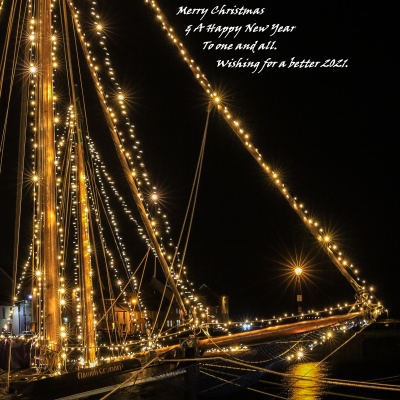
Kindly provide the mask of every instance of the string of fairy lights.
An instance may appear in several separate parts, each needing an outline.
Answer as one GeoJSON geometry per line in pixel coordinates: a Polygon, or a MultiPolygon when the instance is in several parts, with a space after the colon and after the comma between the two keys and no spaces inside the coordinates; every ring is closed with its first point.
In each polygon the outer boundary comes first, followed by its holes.
{"type": "Polygon", "coordinates": [[[268,165],[261,153],[252,141],[250,132],[247,131],[224,103],[223,97],[214,89],[202,71],[200,67],[190,55],[187,49],[172,27],[168,22],[166,16],[154,0],[145,0],[156,16],[156,20],[160,23],[162,29],[166,34],[171,44],[176,47],[181,58],[187,65],[192,72],[194,77],[204,90],[208,98],[215,104],[216,108],[247,150],[253,157],[287,201],[291,207],[299,216],[314,237],[334,263],[350,282],[360,295],[360,300],[367,306],[373,306],[380,305],[372,294],[374,290],[372,286],[367,289],[366,282],[359,277],[359,271],[349,260],[340,249],[334,238],[334,234],[322,227],[320,223],[305,206],[304,204],[290,194],[288,189],[278,172],[268,165]]]}
{"type": "MultiPolygon", "coordinates": [[[[95,149],[94,143],[90,141],[90,152],[94,165],[94,169],[96,176],[96,180],[100,186],[98,189],[102,196],[99,200],[103,202],[111,224],[114,231],[114,235],[119,247],[119,251],[122,256],[123,264],[127,276],[132,278],[132,284],[138,303],[135,302],[144,313],[147,319],[147,311],[142,302],[140,294],[138,291],[138,283],[132,272],[130,260],[127,255],[125,245],[119,231],[116,217],[110,205],[110,201],[106,190],[104,181],[110,185],[112,192],[121,203],[124,211],[130,220],[139,225],[126,204],[124,199],[119,193],[111,177],[106,170],[105,166],[102,162],[99,154],[95,149]]],[[[109,258],[108,267],[113,273],[114,280],[122,292],[125,283],[116,267],[116,262],[111,251],[108,247],[103,233],[103,229],[100,222],[101,217],[97,206],[95,209],[96,218],[99,223],[99,230],[100,240],[105,248],[105,252],[109,258]]],[[[127,297],[127,293],[123,291],[123,301],[131,307],[131,303],[127,297]]],[[[91,187],[89,186],[90,196],[93,200],[96,196],[91,187]]]]}
{"type": "MultiPolygon", "coordinates": [[[[107,105],[110,98],[116,98],[122,115],[118,116],[116,111],[112,107],[104,106],[104,109],[109,116],[109,119],[112,123],[112,129],[118,131],[121,151],[125,156],[140,193],[148,215],[150,216],[151,224],[158,239],[162,252],[170,263],[170,272],[181,291],[181,295],[186,298],[186,303],[196,305],[196,297],[193,292],[193,284],[187,280],[186,267],[179,264],[179,256],[170,235],[169,240],[165,241],[161,231],[161,226],[163,225],[163,234],[170,234],[170,226],[166,214],[162,212],[156,187],[152,186],[142,158],[142,150],[140,150],[140,142],[135,139],[134,130],[134,126],[131,125],[126,112],[122,90],[115,78],[115,73],[111,63],[110,56],[105,45],[106,41],[106,37],[102,32],[103,28],[98,14],[95,8],[97,2],[91,2],[91,14],[94,19],[91,24],[95,27],[95,33],[99,40],[99,48],[104,51],[104,59],[105,69],[98,67],[98,57],[93,56],[93,45],[88,45],[85,34],[79,35],[83,47],[97,88],[102,104],[107,105]],[[108,76],[113,84],[112,92],[117,95],[107,94],[107,89],[103,82],[108,76]],[[126,150],[124,142],[130,139],[134,141],[130,151],[126,150]],[[183,270],[183,274],[178,274],[174,269],[174,265],[172,261],[177,258],[176,266],[178,271],[183,270]],[[125,135],[126,126],[128,126],[128,135],[125,135]],[[102,75],[103,69],[107,72],[102,75]]],[[[142,227],[138,225],[138,230],[147,243],[150,243],[142,227]]],[[[76,13],[74,20],[77,32],[82,32],[76,13]]]]}
{"type": "MultiPolygon", "coordinates": [[[[93,19],[92,24],[95,28],[96,37],[98,38],[98,47],[104,51],[104,63],[105,67],[99,67],[99,57],[93,55],[94,51],[94,45],[87,42],[86,35],[82,34],[82,28],[79,22],[78,13],[74,7],[74,22],[82,44],[95,85],[104,108],[112,125],[112,129],[118,132],[120,144],[121,153],[125,156],[140,193],[141,198],[151,221],[152,226],[157,237],[163,253],[167,260],[171,261],[174,257],[172,252],[176,251],[171,238],[164,240],[163,234],[170,234],[170,226],[166,214],[160,209],[159,195],[156,187],[152,185],[149,176],[142,158],[142,151],[140,148],[140,143],[136,138],[134,132],[134,125],[131,124],[127,115],[125,103],[125,97],[121,88],[116,79],[115,74],[109,54],[106,45],[106,36],[102,33],[103,27],[100,21],[100,17],[96,10],[96,2],[93,1],[90,8],[93,19]],[[110,99],[115,99],[121,115],[118,115],[118,110],[108,106],[110,99]],[[109,78],[113,86],[109,90],[104,82],[109,78]],[[134,141],[131,147],[128,151],[126,141],[134,141]],[[163,224],[163,231],[160,229],[163,224]]],[[[145,232],[141,226],[138,231],[143,232],[143,238],[148,241],[145,232]]],[[[175,272],[171,264],[171,273],[174,277],[175,272]]],[[[192,289],[189,289],[189,294],[192,294],[192,289]]],[[[186,291],[181,294],[186,296],[186,291]]]]}
{"type": "MultiPolygon", "coordinates": [[[[59,233],[59,252],[58,256],[60,268],[59,302],[61,310],[71,306],[71,297],[76,303],[76,314],[77,326],[80,332],[78,338],[82,337],[80,296],[78,286],[80,279],[78,269],[79,261],[76,255],[78,243],[77,234],[78,230],[75,222],[72,241],[76,251],[71,264],[75,265],[74,276],[74,288],[71,295],[71,288],[67,285],[66,266],[68,259],[67,242],[70,234],[68,227],[70,219],[75,219],[77,214],[76,171],[74,148],[71,144],[71,134],[65,134],[73,124],[72,107],[66,112],[62,112],[62,102],[58,99],[66,96],[54,94],[54,122],[56,134],[56,160],[58,204],[57,209],[57,222],[59,233]],[[65,180],[60,177],[66,173],[71,177],[65,180]],[[65,125],[61,124],[65,113],[65,125]]],[[[117,82],[105,44],[106,37],[101,34],[100,24],[96,22],[96,34],[99,38],[100,47],[105,51],[104,62],[108,73],[101,77],[100,69],[93,63],[89,65],[97,83],[103,101],[106,105],[113,96],[103,83],[107,77],[111,80],[117,93],[117,101],[121,115],[117,118],[117,112],[110,107],[105,108],[116,129],[120,129],[121,145],[131,167],[149,215],[154,215],[151,220],[166,258],[171,261],[177,256],[173,254],[175,248],[171,236],[166,242],[169,249],[164,246],[164,234],[170,235],[170,227],[166,214],[162,212],[158,199],[157,188],[151,184],[142,159],[139,140],[135,140],[134,130],[128,119],[123,95],[117,82]],[[124,148],[125,132],[118,127],[119,118],[123,119],[121,125],[128,128],[130,138],[133,142],[132,155],[124,148]],[[164,231],[160,230],[163,223],[164,231]]],[[[40,266],[41,254],[41,222],[43,214],[36,192],[40,190],[40,177],[37,173],[37,151],[38,145],[36,141],[37,121],[36,101],[40,69],[36,63],[36,46],[37,37],[33,3],[31,0],[28,5],[29,12],[28,35],[31,44],[29,56],[30,92],[30,126],[33,134],[32,167],[35,207],[36,214],[34,220],[34,250],[32,249],[19,279],[17,297],[21,294],[21,289],[29,270],[33,268],[33,294],[36,307],[37,329],[43,329],[43,271],[40,266]]],[[[104,181],[109,184],[114,195],[120,202],[128,218],[136,224],[140,236],[149,244],[147,236],[142,227],[133,216],[132,212],[128,209],[125,201],[119,193],[101,161],[91,141],[90,149],[101,193],[105,194],[104,181]],[[101,173],[105,179],[101,179],[101,173]]],[[[118,233],[119,229],[108,198],[104,201],[121,253],[124,257],[124,264],[129,276],[132,272],[122,239],[118,233]]],[[[185,265],[182,274],[175,277],[182,294],[186,297],[186,302],[195,304],[197,299],[191,283],[187,280],[185,265]]],[[[57,75],[60,70],[56,55],[60,37],[56,30],[52,37],[54,93],[61,88],[57,86],[58,79],[57,75]]],[[[114,271],[115,278],[123,275],[116,271],[115,263],[110,250],[106,247],[110,269],[114,271]]],[[[74,7],[74,23],[82,41],[84,36],[81,32],[78,13],[74,7]]],[[[67,326],[60,325],[60,335],[67,344],[67,326]]],[[[85,54],[93,62],[97,59],[92,55],[93,48],[84,42],[85,48],[91,47],[85,54]]],[[[143,310],[146,318],[146,311],[139,293],[135,296],[139,301],[137,305],[143,310]]],[[[54,1],[53,14],[53,27],[58,25],[54,1]]],[[[121,291],[123,286],[123,280],[119,278],[115,280],[121,291]]],[[[92,8],[92,14],[97,22],[98,16],[92,8]]],[[[124,302],[131,306],[124,292],[124,302]]],[[[171,273],[174,277],[174,267],[171,262],[171,273]]],[[[134,278],[133,288],[137,290],[137,283],[134,278]]],[[[178,255],[177,268],[181,268],[178,255]]],[[[94,198],[94,192],[90,191],[90,197],[94,198]]],[[[94,207],[96,216],[99,211],[94,207]]]]}
{"type": "MultiPolygon", "coordinates": [[[[118,133],[121,152],[126,159],[163,253],[170,264],[170,271],[186,303],[197,310],[196,315],[208,314],[194,293],[193,283],[188,280],[186,267],[180,265],[178,252],[178,262],[174,264],[177,250],[171,237],[171,230],[167,216],[162,210],[157,189],[151,182],[143,160],[143,153],[128,115],[124,92],[118,82],[106,44],[107,40],[97,7],[97,2],[92,0],[90,7],[90,25],[94,28],[91,32],[96,40],[92,43],[88,41],[89,33],[85,33],[80,21],[80,13],[71,1],[68,5],[73,17],[73,22],[80,41],[100,100],[106,115],[109,128],[118,133]],[[177,273],[182,266],[183,273],[177,273]]],[[[59,233],[60,299],[60,316],[71,304],[71,298],[75,300],[77,326],[82,340],[82,309],[80,305],[78,259],[76,255],[78,243],[78,229],[75,223],[71,240],[68,225],[77,216],[77,205],[75,151],[72,141],[70,127],[76,124],[69,108],[66,112],[60,96],[54,95],[54,123],[56,134],[56,162],[58,203],[57,216],[59,233]],[[76,251],[71,262],[75,267],[73,289],[68,285],[68,257],[67,244],[70,239],[76,251]],[[68,180],[60,178],[68,171],[68,180]]],[[[332,237],[319,223],[296,197],[292,197],[278,173],[268,166],[258,149],[254,145],[249,134],[224,104],[223,99],[213,89],[197,63],[192,59],[157,5],[154,1],[146,1],[154,11],[163,29],[172,43],[177,47],[182,58],[225,120],[266,173],[319,242],[348,270],[355,276],[356,281],[366,285],[358,276],[358,272],[339,249],[332,237]]],[[[17,297],[21,292],[26,277],[32,278],[38,325],[42,329],[44,320],[42,298],[44,289],[42,263],[42,232],[40,228],[43,218],[43,211],[39,202],[40,178],[37,173],[37,147],[36,136],[38,121],[36,102],[38,87],[39,67],[36,63],[36,43],[37,39],[34,1],[28,0],[28,37],[31,44],[29,55],[30,88],[29,93],[29,123],[32,133],[32,173],[34,206],[33,241],[17,287],[17,297]]],[[[117,243],[118,251],[122,256],[122,266],[129,277],[133,275],[132,268],[127,252],[108,193],[113,193],[114,198],[120,203],[128,220],[135,224],[140,237],[150,246],[149,240],[143,227],[134,216],[115,184],[91,138],[86,136],[98,188],[93,187],[87,182],[88,192],[96,219],[101,220],[96,190],[102,195],[103,203],[117,243]]],[[[107,247],[102,224],[99,220],[101,242],[105,245],[106,263],[119,290],[123,291],[125,284],[111,250],[107,247]]],[[[59,89],[57,73],[61,72],[57,54],[61,35],[55,30],[51,39],[53,48],[54,93],[59,89]]],[[[137,280],[133,279],[132,288],[138,301],[137,305],[147,318],[147,310],[141,298],[137,280]]],[[[60,336],[63,340],[64,351],[68,351],[68,325],[60,325],[60,336]]],[[[57,1],[53,0],[53,27],[60,25],[56,8],[57,1]]],[[[123,301],[132,308],[128,293],[123,293],[123,301]]],[[[195,324],[200,325],[202,321],[198,319],[195,324]]]]}

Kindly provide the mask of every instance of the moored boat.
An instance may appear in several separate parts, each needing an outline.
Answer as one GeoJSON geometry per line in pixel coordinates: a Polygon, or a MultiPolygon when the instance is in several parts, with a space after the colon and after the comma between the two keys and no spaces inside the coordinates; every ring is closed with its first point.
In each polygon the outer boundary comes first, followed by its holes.
{"type": "MultiPolygon", "coordinates": [[[[275,364],[294,360],[307,349],[313,350],[334,332],[373,323],[383,311],[383,307],[371,291],[361,284],[330,236],[314,222],[310,223],[307,213],[266,162],[203,75],[195,73],[196,78],[207,95],[207,125],[211,110],[217,110],[301,220],[321,248],[354,290],[356,302],[340,315],[317,316],[312,320],[304,320],[301,312],[292,323],[283,323],[238,333],[210,334],[209,326],[220,325],[215,313],[198,299],[186,275],[184,244],[181,252],[169,238],[169,224],[162,225],[164,215],[160,207],[158,194],[149,180],[132,124],[125,118],[126,108],[122,91],[118,84],[112,87],[117,95],[111,96],[87,39],[83,33],[78,11],[73,3],[61,2],[57,7],[51,0],[38,0],[31,2],[15,2],[10,10],[10,22],[29,34],[29,41],[23,53],[30,72],[22,83],[23,98],[29,105],[21,127],[21,144],[30,133],[33,144],[31,180],[33,196],[27,201],[22,194],[25,167],[19,169],[18,181],[16,231],[32,211],[29,225],[32,230],[25,263],[15,253],[11,308],[18,310],[8,318],[13,322],[18,314],[19,331],[32,333],[21,339],[13,336],[12,322],[8,338],[2,339],[1,367],[8,370],[2,382],[6,399],[75,399],[110,393],[122,388],[175,378],[194,384],[190,372],[204,370],[212,363],[215,368],[234,370],[238,361],[246,376],[258,377],[275,364]],[[118,158],[117,173],[124,177],[124,189],[128,192],[135,211],[131,211],[106,169],[95,145],[87,119],[85,80],[92,81],[103,115],[104,131],[109,134],[108,142],[118,158]],[[136,227],[140,238],[144,239],[137,251],[144,257],[136,260],[135,268],[128,257],[114,213],[109,206],[110,202],[119,203],[127,217],[136,227]],[[150,309],[145,306],[143,283],[145,274],[150,275],[157,304],[150,309]],[[62,57],[68,66],[60,77],[57,65],[57,43],[63,39],[62,57]],[[87,65],[87,75],[81,75],[76,66],[82,55],[87,65]],[[65,90],[65,102],[59,107],[55,93],[59,87],[65,90]],[[82,45],[75,55],[70,53],[72,40],[82,45]],[[132,138],[132,148],[125,147],[125,141],[132,138]],[[255,358],[259,364],[255,369],[250,361],[255,358]],[[25,18],[19,19],[17,4],[25,18]],[[108,189],[114,194],[113,201],[106,193],[108,189]],[[62,126],[58,125],[61,115],[64,119],[62,126]],[[162,272],[161,282],[155,270],[162,272]],[[128,336],[139,337],[130,342],[128,336]],[[149,268],[150,258],[155,262],[149,268]],[[18,355],[17,346],[24,356],[18,355]]],[[[104,53],[105,66],[111,64],[100,24],[94,16],[95,34],[104,53]]],[[[169,34],[192,71],[197,70],[180,41],[169,34]]],[[[228,324],[226,298],[217,307],[224,323],[228,324]]],[[[172,32],[159,8],[152,2],[164,30],[172,32]]],[[[109,67],[106,74],[114,85],[113,68],[109,67]]],[[[23,165],[28,157],[23,151],[17,160],[23,165]]],[[[16,249],[21,240],[15,238],[16,249]]],[[[96,139],[105,140],[105,134],[96,139]]]]}

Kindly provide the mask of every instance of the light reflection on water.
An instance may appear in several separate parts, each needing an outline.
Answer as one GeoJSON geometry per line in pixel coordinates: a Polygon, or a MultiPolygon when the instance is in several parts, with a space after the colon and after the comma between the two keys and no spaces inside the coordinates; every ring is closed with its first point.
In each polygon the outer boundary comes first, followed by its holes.
{"type": "Polygon", "coordinates": [[[324,381],[328,374],[328,368],[325,363],[310,362],[308,363],[292,365],[287,371],[287,374],[283,380],[284,385],[287,390],[288,397],[287,398],[291,400],[318,400],[322,399],[326,388],[324,381]]]}
{"type": "MultiPolygon", "coordinates": [[[[360,386],[361,381],[370,381],[371,377],[365,376],[365,371],[370,371],[375,366],[368,364],[356,366],[352,365],[348,370],[340,370],[339,377],[330,363],[309,362],[290,366],[284,371],[284,375],[268,374],[248,390],[244,389],[233,392],[222,393],[218,395],[203,395],[193,392],[184,392],[182,384],[173,386],[168,381],[148,384],[143,386],[133,387],[129,390],[122,390],[107,398],[107,400],[245,400],[264,400],[268,399],[303,400],[335,400],[344,398],[373,399],[385,399],[396,400],[400,399],[399,392],[371,390],[360,386]],[[335,379],[349,383],[354,379],[354,385],[335,385],[335,379]]],[[[383,375],[377,373],[373,376],[394,376],[393,369],[386,366],[388,371],[383,375]]],[[[385,364],[381,363],[374,368],[380,371],[385,370],[385,364]]],[[[398,379],[390,382],[397,383],[398,379]]],[[[98,398],[89,400],[98,400],[100,396],[98,398]]],[[[398,377],[398,371],[396,367],[398,377]]]]}
{"type": "Polygon", "coordinates": [[[164,382],[143,387],[133,388],[128,391],[122,391],[109,397],[109,400],[209,400],[219,399],[228,400],[244,400],[242,399],[256,400],[269,398],[295,400],[320,400],[324,399],[324,394],[327,387],[325,380],[328,376],[329,368],[325,363],[310,362],[290,366],[285,372],[285,376],[277,379],[278,389],[275,385],[267,388],[255,385],[255,388],[259,389],[258,393],[247,390],[240,391],[224,395],[210,396],[203,396],[199,394],[184,392],[174,388],[164,382]]]}

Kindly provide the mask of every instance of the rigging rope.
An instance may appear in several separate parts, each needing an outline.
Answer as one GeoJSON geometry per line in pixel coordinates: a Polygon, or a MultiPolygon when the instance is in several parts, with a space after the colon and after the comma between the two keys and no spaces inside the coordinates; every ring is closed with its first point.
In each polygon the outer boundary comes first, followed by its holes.
{"type": "MultiPolygon", "coordinates": [[[[16,63],[18,58],[19,46],[21,40],[22,31],[17,30],[17,38],[14,51],[13,56],[12,74],[11,78],[10,87],[5,115],[4,123],[0,145],[0,173],[2,168],[6,130],[8,119],[8,115],[10,104],[10,99],[15,75],[16,63]]],[[[6,68],[7,58],[11,36],[12,36],[12,28],[14,23],[16,10],[17,6],[17,2],[11,2],[12,9],[11,7],[7,28],[5,39],[5,45],[3,46],[3,50],[0,65],[1,72],[0,79],[0,100],[3,90],[4,76],[6,68]]],[[[21,13],[22,1],[20,4],[20,10],[18,14],[18,19],[17,28],[20,28],[21,13]]]]}
{"type": "MultiPolygon", "coordinates": [[[[179,252],[179,248],[182,241],[186,226],[188,225],[184,246],[182,253],[181,265],[178,271],[179,276],[181,275],[183,267],[192,225],[193,221],[196,202],[199,188],[203,162],[210,115],[212,108],[212,103],[210,102],[207,109],[207,114],[200,151],[197,164],[193,183],[182,227],[172,262],[173,266],[179,252]]],[[[160,329],[160,333],[165,325],[168,318],[169,312],[172,306],[174,298],[173,293],[166,313],[160,329]]],[[[166,281],[161,301],[157,312],[156,321],[157,321],[161,310],[161,306],[167,289],[167,283],[166,281]]],[[[153,333],[155,328],[156,322],[153,325],[153,333]]]]}
{"type": "MultiPolygon", "coordinates": [[[[208,129],[209,119],[213,104],[209,102],[207,110],[207,115],[199,157],[195,173],[195,177],[190,196],[186,213],[184,219],[183,225],[180,236],[178,242],[177,247],[178,249],[183,238],[183,234],[186,224],[188,224],[187,233],[183,251],[182,254],[182,259],[181,270],[185,257],[189,238],[193,221],[194,214],[198,193],[203,162],[204,158],[206,141],[208,129]],[[186,221],[189,219],[189,222],[186,221]]],[[[176,251],[175,257],[177,253],[176,251]]]]}
{"type": "Polygon", "coordinates": [[[160,360],[159,359],[158,357],[154,357],[149,361],[147,363],[143,364],[140,370],[133,372],[131,376],[123,382],[117,386],[106,395],[100,398],[100,400],[104,400],[124,386],[129,382],[133,380],[138,378],[139,373],[152,364],[156,361],[160,360]]]}
{"type": "Polygon", "coordinates": [[[183,60],[187,65],[195,78],[212,102],[213,100],[217,106],[217,110],[236,136],[269,178],[285,199],[294,212],[298,215],[305,225],[316,241],[353,288],[360,303],[374,312],[378,314],[382,313],[383,308],[379,301],[371,291],[358,283],[358,279],[355,273],[343,259],[343,256],[328,234],[324,233],[324,231],[315,220],[309,218],[307,210],[303,209],[303,205],[297,202],[297,199],[290,194],[286,185],[280,178],[277,173],[270,168],[266,163],[258,149],[253,144],[248,133],[244,131],[240,124],[229,111],[219,96],[217,91],[213,88],[204,74],[200,70],[200,66],[196,64],[193,58],[181,39],[175,32],[165,15],[157,4],[155,0],[144,0],[152,9],[161,25],[162,28],[177,49],[183,60]]]}

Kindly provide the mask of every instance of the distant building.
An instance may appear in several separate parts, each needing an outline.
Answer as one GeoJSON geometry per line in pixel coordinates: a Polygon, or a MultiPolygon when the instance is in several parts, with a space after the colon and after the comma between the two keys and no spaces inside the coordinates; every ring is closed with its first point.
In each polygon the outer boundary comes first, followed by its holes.
{"type": "MultiPolygon", "coordinates": [[[[149,333],[148,329],[155,324],[156,332],[162,328],[178,329],[183,322],[184,318],[169,288],[164,291],[164,284],[154,277],[146,288],[147,296],[143,299],[146,306],[145,310],[139,308],[134,304],[130,304],[112,299],[106,300],[106,309],[113,310],[106,316],[98,309],[100,322],[99,330],[105,332],[113,332],[119,336],[149,333]],[[159,302],[161,293],[165,296],[164,306],[159,309],[159,302]]],[[[12,297],[12,278],[0,267],[0,332],[9,333],[12,326],[12,334],[17,335],[25,331],[36,331],[34,322],[32,318],[32,302],[30,298],[18,300],[13,306],[12,297]]],[[[197,304],[201,304],[205,311],[200,315],[195,315],[196,323],[204,322],[209,323],[224,323],[229,321],[229,297],[218,295],[206,285],[202,285],[198,291],[197,304]]],[[[64,320],[71,332],[77,334],[80,328],[74,323],[74,312],[64,320]]]]}
{"type": "Polygon", "coordinates": [[[10,318],[12,306],[12,299],[11,301],[12,296],[11,292],[12,284],[12,280],[10,276],[0,267],[0,329],[1,333],[8,333],[10,328],[10,322],[11,322],[10,318]]]}
{"type": "Polygon", "coordinates": [[[99,328],[106,331],[115,332],[118,336],[132,335],[140,333],[146,333],[147,312],[141,311],[134,307],[130,307],[129,304],[121,302],[114,303],[115,299],[109,299],[105,302],[111,310],[103,320],[99,328]]]}
{"type": "Polygon", "coordinates": [[[200,286],[198,294],[199,294],[199,299],[201,303],[207,306],[209,318],[212,318],[220,323],[224,323],[229,321],[229,297],[227,296],[217,294],[206,285],[204,284],[200,286]]]}
{"type": "Polygon", "coordinates": [[[17,301],[14,305],[12,299],[12,279],[4,270],[0,268],[0,327],[2,333],[10,333],[18,335],[25,331],[31,330],[31,302],[29,299],[17,301]]]}

